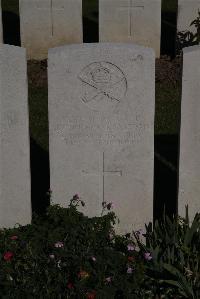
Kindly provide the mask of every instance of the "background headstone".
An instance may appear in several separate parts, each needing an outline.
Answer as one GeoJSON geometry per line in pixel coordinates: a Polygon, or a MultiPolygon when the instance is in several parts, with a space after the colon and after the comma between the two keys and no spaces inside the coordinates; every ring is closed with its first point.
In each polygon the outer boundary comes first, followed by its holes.
{"type": "Polygon", "coordinates": [[[160,55],[161,24],[161,0],[99,0],[99,40],[102,42],[133,42],[137,44],[153,48],[156,52],[156,56],[159,57],[160,55]]]}
{"type": "Polygon", "coordinates": [[[200,85],[200,46],[195,46],[186,48],[183,51],[183,70],[182,93],[181,122],[180,152],[179,181],[179,197],[178,206],[180,215],[185,216],[185,206],[189,204],[189,209],[190,221],[197,212],[200,212],[200,202],[199,198],[200,194],[200,126],[200,85]]]}
{"type": "Polygon", "coordinates": [[[2,11],[1,4],[1,0],[0,1],[0,43],[3,43],[3,31],[2,16],[2,11]]]}
{"type": "Polygon", "coordinates": [[[103,201],[114,203],[116,213],[120,219],[120,232],[129,231],[133,228],[138,228],[152,220],[153,208],[154,129],[155,89],[155,57],[153,50],[131,44],[107,44],[101,43],[66,46],[49,50],[48,76],[49,80],[49,119],[50,141],[50,168],[51,188],[53,192],[53,201],[64,206],[75,193],[79,193],[86,203],[84,210],[89,216],[100,215],[103,201]]]}
{"type": "Polygon", "coordinates": [[[194,33],[196,32],[196,30],[194,26],[190,26],[190,25],[198,16],[198,10],[200,10],[200,0],[178,0],[178,13],[177,30],[178,32],[185,31],[190,31],[194,33]]]}
{"type": "Polygon", "coordinates": [[[18,223],[22,225],[30,223],[31,219],[30,164],[29,135],[28,108],[27,77],[26,54],[25,49],[7,45],[1,45],[0,48],[0,227],[11,227],[18,223]]]}
{"type": "Polygon", "coordinates": [[[82,35],[82,0],[20,0],[21,45],[27,49],[28,59],[43,59],[47,58],[49,48],[70,43],[81,43],[83,39],[82,35]]]}

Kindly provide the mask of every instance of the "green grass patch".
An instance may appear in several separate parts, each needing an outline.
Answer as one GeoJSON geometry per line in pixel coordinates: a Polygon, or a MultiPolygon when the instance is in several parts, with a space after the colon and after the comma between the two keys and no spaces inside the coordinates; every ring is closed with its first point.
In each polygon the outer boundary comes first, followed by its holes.
{"type": "Polygon", "coordinates": [[[178,134],[179,130],[180,116],[180,107],[181,95],[181,91],[179,86],[175,87],[157,83],[156,86],[156,103],[155,124],[155,134],[161,134],[165,135],[178,134]]]}

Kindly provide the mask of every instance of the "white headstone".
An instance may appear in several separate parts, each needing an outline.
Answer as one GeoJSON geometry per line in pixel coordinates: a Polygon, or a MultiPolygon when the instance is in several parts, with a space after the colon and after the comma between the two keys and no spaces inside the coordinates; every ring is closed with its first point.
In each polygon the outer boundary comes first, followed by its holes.
{"type": "Polygon", "coordinates": [[[64,206],[75,193],[79,193],[86,203],[84,210],[89,216],[100,215],[103,201],[114,203],[116,213],[120,219],[120,231],[123,232],[140,227],[152,220],[153,202],[154,133],[155,77],[155,57],[153,50],[131,44],[91,44],[75,45],[51,49],[49,53],[48,77],[49,81],[49,115],[50,137],[50,166],[51,188],[53,192],[53,201],[64,206]]]}
{"type": "Polygon", "coordinates": [[[21,35],[21,40],[22,46],[26,48],[27,50],[28,59],[38,59],[38,60],[47,58],[49,48],[72,43],[81,43],[83,39],[82,34],[82,0],[20,0],[20,13],[21,35]]]}
{"type": "Polygon", "coordinates": [[[185,206],[189,204],[189,209],[190,221],[198,211],[200,213],[200,201],[199,197],[200,193],[200,116],[199,118],[200,112],[200,46],[195,46],[186,48],[183,51],[183,70],[182,93],[181,122],[180,152],[179,181],[179,202],[178,200],[179,213],[181,216],[185,216],[185,206]]]}
{"type": "Polygon", "coordinates": [[[200,10],[200,0],[178,0],[178,12],[177,31],[179,32],[184,31],[188,31],[188,30],[194,33],[196,32],[196,30],[195,26],[190,26],[190,25],[198,16],[198,10],[200,10]]]}
{"type": "Polygon", "coordinates": [[[150,47],[154,49],[158,58],[160,55],[161,23],[161,0],[99,0],[99,40],[102,42],[133,42],[145,46],[150,47]]]}
{"type": "Polygon", "coordinates": [[[0,48],[0,227],[11,227],[18,223],[24,225],[31,222],[31,209],[30,164],[29,135],[28,108],[27,77],[26,54],[25,49],[8,45],[1,45],[0,48]]]}
{"type": "Polygon", "coordinates": [[[3,43],[3,31],[2,16],[1,1],[1,0],[0,1],[0,43],[3,43]]]}

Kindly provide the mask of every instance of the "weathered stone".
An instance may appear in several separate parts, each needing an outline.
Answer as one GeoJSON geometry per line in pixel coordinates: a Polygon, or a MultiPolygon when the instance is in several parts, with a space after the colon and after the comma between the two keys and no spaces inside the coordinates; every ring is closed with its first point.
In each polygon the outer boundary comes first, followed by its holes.
{"type": "Polygon", "coordinates": [[[101,42],[133,42],[140,45],[151,47],[155,50],[157,58],[160,56],[160,49],[161,27],[161,0],[99,0],[99,38],[101,42]]]}
{"type": "Polygon", "coordinates": [[[25,49],[7,45],[1,45],[0,48],[0,227],[13,227],[16,223],[25,224],[30,223],[31,219],[30,165],[29,134],[28,111],[27,77],[26,54],[25,49]]]}
{"type": "Polygon", "coordinates": [[[198,10],[200,10],[200,0],[178,0],[178,13],[177,30],[178,32],[185,31],[190,31],[194,33],[196,32],[196,29],[194,25],[192,26],[190,26],[193,20],[194,21],[198,16],[198,10]]]}
{"type": "Polygon", "coordinates": [[[186,48],[183,51],[183,71],[182,94],[181,121],[180,153],[179,180],[179,202],[178,200],[179,213],[181,216],[185,216],[185,206],[189,204],[189,213],[191,221],[196,212],[200,212],[200,202],[199,198],[200,192],[200,152],[200,117],[199,119],[200,111],[200,71],[200,46],[195,46],[186,48]]]}
{"type": "Polygon", "coordinates": [[[101,44],[94,44],[72,45],[49,50],[48,76],[49,80],[49,115],[50,137],[50,162],[51,188],[53,192],[53,202],[63,205],[68,203],[70,198],[76,193],[80,194],[82,198],[86,203],[84,210],[89,216],[100,215],[102,207],[102,202],[114,202],[115,210],[121,221],[119,228],[120,232],[129,231],[133,228],[139,228],[152,220],[153,202],[154,134],[155,82],[155,57],[153,50],[131,44],[101,44]]]}
{"type": "Polygon", "coordinates": [[[81,43],[83,38],[82,37],[82,0],[20,0],[20,11],[21,33],[21,40],[22,46],[26,48],[27,50],[28,59],[46,59],[48,54],[48,49],[56,46],[74,43],[81,43]]]}

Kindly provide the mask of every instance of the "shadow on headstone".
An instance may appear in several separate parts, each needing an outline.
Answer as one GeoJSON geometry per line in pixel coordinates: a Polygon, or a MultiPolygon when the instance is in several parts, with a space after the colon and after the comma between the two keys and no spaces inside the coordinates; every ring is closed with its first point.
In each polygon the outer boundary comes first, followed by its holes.
{"type": "Polygon", "coordinates": [[[32,208],[32,212],[38,214],[43,214],[46,210],[50,203],[49,198],[47,194],[50,185],[49,172],[49,157],[48,153],[44,150],[31,138],[30,152],[31,156],[31,192],[32,208]]]}
{"type": "Polygon", "coordinates": [[[18,15],[12,12],[6,11],[2,11],[3,32],[3,39],[5,44],[8,44],[17,46],[21,46],[20,33],[20,20],[18,15]]]}
{"type": "Polygon", "coordinates": [[[177,214],[177,191],[178,183],[177,179],[178,175],[178,149],[179,139],[178,135],[159,135],[155,137],[155,153],[154,184],[154,221],[157,219],[161,219],[163,215],[164,211],[165,211],[167,215],[171,218],[172,216],[177,214]]]}

